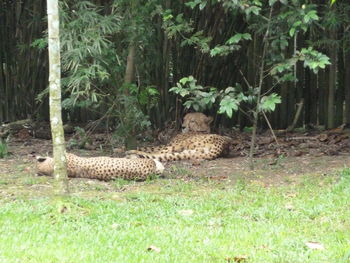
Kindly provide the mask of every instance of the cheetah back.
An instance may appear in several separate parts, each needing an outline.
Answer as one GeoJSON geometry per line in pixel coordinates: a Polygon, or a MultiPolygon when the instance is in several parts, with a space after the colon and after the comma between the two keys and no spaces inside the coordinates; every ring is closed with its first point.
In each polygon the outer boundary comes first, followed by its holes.
{"type": "Polygon", "coordinates": [[[161,161],[165,161],[186,160],[184,159],[192,160],[205,159],[209,160],[217,158],[228,153],[230,144],[232,140],[228,137],[215,134],[210,134],[194,133],[192,134],[187,133],[183,134],[180,134],[174,137],[169,144],[163,147],[153,148],[149,148],[144,151],[130,151],[126,153],[136,155],[142,158],[147,158],[156,159],[161,161]]]}
{"type": "MultiPolygon", "coordinates": [[[[149,159],[129,159],[121,158],[99,157],[79,157],[73,154],[67,154],[67,171],[69,177],[79,177],[103,180],[109,180],[117,178],[121,178],[129,180],[144,180],[152,173],[162,172],[164,168],[159,162],[149,159]]],[[[48,157],[40,160],[38,158],[37,166],[38,174],[51,175],[53,174],[53,159],[48,157]]]]}

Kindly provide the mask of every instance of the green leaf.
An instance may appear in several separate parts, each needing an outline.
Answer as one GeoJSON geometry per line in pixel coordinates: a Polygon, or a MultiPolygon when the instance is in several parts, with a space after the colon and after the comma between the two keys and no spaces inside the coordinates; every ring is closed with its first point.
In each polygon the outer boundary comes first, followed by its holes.
{"type": "Polygon", "coordinates": [[[296,29],[294,27],[290,29],[289,34],[292,38],[293,37],[295,33],[296,29]]]}
{"type": "Polygon", "coordinates": [[[159,91],[154,87],[149,87],[148,86],[147,91],[149,94],[150,95],[152,96],[159,95],[159,91]]]}
{"type": "Polygon", "coordinates": [[[185,5],[191,7],[189,8],[194,9],[197,5],[199,3],[197,3],[193,1],[185,3],[185,5]]]}
{"type": "Polygon", "coordinates": [[[190,94],[190,92],[185,89],[182,89],[179,93],[180,96],[183,97],[184,97],[190,94]]]}
{"type": "Polygon", "coordinates": [[[177,85],[178,85],[177,87],[173,87],[170,89],[169,90],[169,91],[179,95],[182,97],[184,97],[190,94],[190,92],[186,89],[182,87],[178,82],[177,85]]]}
{"type": "Polygon", "coordinates": [[[232,117],[233,113],[233,111],[237,111],[238,109],[238,104],[237,100],[234,99],[229,96],[225,96],[221,101],[220,104],[219,113],[221,114],[225,114],[230,118],[232,117]]]}
{"type": "Polygon", "coordinates": [[[319,18],[317,14],[317,11],[315,10],[311,10],[308,14],[309,17],[313,20],[319,20],[319,18]]]}
{"type": "Polygon", "coordinates": [[[179,80],[179,82],[183,85],[185,85],[189,80],[189,78],[185,77],[179,80]]]}
{"type": "Polygon", "coordinates": [[[236,34],[230,38],[226,41],[226,44],[235,44],[239,42],[242,38],[242,34],[238,33],[239,34],[236,34]]]}
{"type": "Polygon", "coordinates": [[[218,46],[214,47],[214,48],[210,50],[210,56],[215,57],[213,56],[219,55],[224,51],[222,47],[221,46],[218,46]]]}
{"type": "Polygon", "coordinates": [[[296,21],[293,25],[294,28],[296,28],[302,24],[302,21],[296,21]]]}
{"type": "Polygon", "coordinates": [[[225,89],[225,93],[228,94],[231,92],[235,92],[235,88],[233,87],[228,87],[225,89]]]}
{"type": "Polygon", "coordinates": [[[189,100],[187,101],[183,104],[187,110],[188,109],[191,108],[193,101],[189,100]]]}
{"type": "Polygon", "coordinates": [[[172,14],[167,14],[169,15],[164,15],[163,18],[164,23],[165,22],[170,20],[174,17],[173,16],[172,14]]]}
{"type": "Polygon", "coordinates": [[[310,17],[307,15],[305,15],[303,19],[305,23],[308,23],[310,21],[310,17]]]}
{"type": "Polygon", "coordinates": [[[259,15],[261,8],[256,6],[252,6],[250,7],[249,7],[244,10],[247,15],[251,15],[249,14],[252,13],[256,15],[259,15]]]}
{"type": "Polygon", "coordinates": [[[274,93],[270,94],[272,95],[262,97],[261,102],[260,108],[261,110],[269,112],[270,111],[274,111],[277,103],[278,104],[281,103],[281,97],[278,95],[274,93]]]}
{"type": "Polygon", "coordinates": [[[204,2],[201,2],[199,6],[200,10],[204,9],[207,3],[207,1],[202,1],[204,2]]]}
{"type": "Polygon", "coordinates": [[[243,33],[245,34],[242,34],[242,38],[246,40],[252,40],[251,34],[247,33],[243,33]]]}

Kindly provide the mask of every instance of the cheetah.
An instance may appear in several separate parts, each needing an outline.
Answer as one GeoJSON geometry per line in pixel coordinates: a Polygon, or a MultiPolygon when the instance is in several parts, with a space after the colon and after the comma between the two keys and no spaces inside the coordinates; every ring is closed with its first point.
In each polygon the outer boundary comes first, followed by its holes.
{"type": "MultiPolygon", "coordinates": [[[[78,177],[84,178],[97,179],[106,181],[118,178],[129,180],[146,180],[150,174],[156,173],[161,174],[165,168],[158,160],[146,159],[131,159],[121,158],[99,157],[79,157],[70,153],[66,153],[67,163],[67,168],[68,176],[73,178],[78,177]]],[[[53,167],[54,163],[53,158],[37,156],[37,175],[53,175],[53,167]]]]}
{"type": "Polygon", "coordinates": [[[132,158],[141,158],[158,160],[162,162],[184,160],[212,160],[224,155],[228,154],[232,139],[228,137],[215,134],[210,134],[210,124],[213,120],[212,116],[208,118],[205,114],[198,112],[190,113],[185,115],[182,127],[182,133],[177,135],[166,145],[155,147],[142,148],[139,150],[131,150],[126,152],[127,157],[132,158]]]}
{"type": "Polygon", "coordinates": [[[212,160],[224,155],[228,154],[232,140],[230,137],[214,134],[192,133],[182,133],[174,137],[167,145],[156,147],[150,147],[137,150],[131,150],[126,152],[127,156],[134,158],[141,158],[157,160],[161,162],[185,160],[212,160]]]}

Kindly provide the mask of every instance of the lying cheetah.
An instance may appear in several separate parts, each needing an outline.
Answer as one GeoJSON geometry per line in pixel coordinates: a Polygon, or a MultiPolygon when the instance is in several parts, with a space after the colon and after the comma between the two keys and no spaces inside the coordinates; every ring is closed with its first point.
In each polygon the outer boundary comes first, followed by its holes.
{"type": "MultiPolygon", "coordinates": [[[[121,178],[129,180],[145,180],[151,173],[163,173],[164,167],[158,160],[144,159],[129,159],[121,158],[99,157],[79,157],[70,153],[66,155],[67,159],[67,168],[69,177],[78,177],[103,180],[107,181],[117,178],[121,178]]],[[[47,157],[37,157],[37,169],[38,175],[53,175],[53,158],[47,157]]]]}
{"type": "Polygon", "coordinates": [[[162,162],[166,161],[189,160],[203,160],[201,159],[211,160],[219,157],[228,153],[231,142],[231,138],[214,134],[192,133],[183,133],[174,137],[170,142],[170,143],[164,146],[144,148],[139,150],[135,150],[127,151],[126,154],[131,157],[135,157],[158,160],[162,162]]]}

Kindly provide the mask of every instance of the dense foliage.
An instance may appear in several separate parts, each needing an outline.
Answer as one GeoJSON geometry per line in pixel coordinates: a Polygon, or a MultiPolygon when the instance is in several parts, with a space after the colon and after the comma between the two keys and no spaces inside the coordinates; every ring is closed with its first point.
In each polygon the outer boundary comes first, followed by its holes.
{"type": "MultiPolygon", "coordinates": [[[[242,128],[254,124],[254,113],[264,113],[274,128],[286,128],[292,124],[299,103],[303,103],[302,113],[297,121],[297,126],[312,125],[323,125],[330,128],[350,121],[350,64],[349,35],[350,4],[346,1],[257,0],[241,1],[233,0],[153,1],[77,1],[61,0],[61,30],[64,98],[63,105],[66,110],[65,119],[86,121],[99,118],[117,128],[122,134],[136,134],[151,124],[155,127],[161,127],[169,120],[180,119],[185,108],[202,111],[218,117],[216,122],[231,127],[236,125],[242,128]]],[[[0,121],[13,120],[26,117],[45,118],[47,75],[46,32],[45,11],[41,1],[22,2],[4,1],[0,4],[1,55],[0,86],[0,121]]],[[[267,125],[263,117],[261,125],[267,125]]]]}

